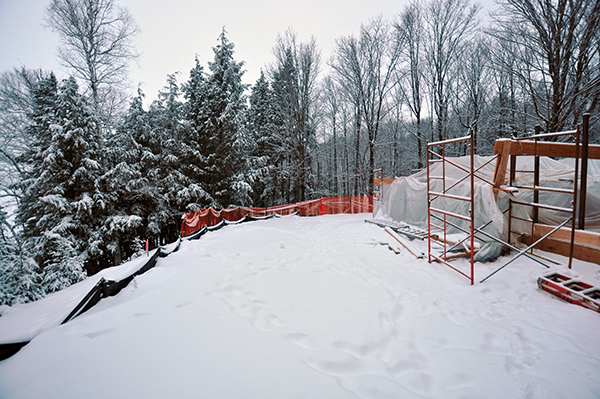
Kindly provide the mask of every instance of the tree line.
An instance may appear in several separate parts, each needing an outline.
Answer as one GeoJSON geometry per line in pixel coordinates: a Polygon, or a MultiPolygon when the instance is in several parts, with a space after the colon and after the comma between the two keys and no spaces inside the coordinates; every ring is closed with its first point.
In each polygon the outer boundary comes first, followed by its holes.
{"type": "MultiPolygon", "coordinates": [[[[273,49],[274,62],[266,66],[253,86],[243,84],[244,62],[235,60],[234,45],[223,28],[206,69],[198,58],[188,74],[168,74],[164,87],[146,110],[144,93],[140,89],[132,99],[125,95],[128,64],[138,56],[132,41],[138,30],[131,15],[111,0],[53,0],[47,10],[47,25],[61,37],[59,56],[73,76],[60,82],[52,72],[17,69],[0,74],[0,304],[26,302],[63,288],[109,266],[117,265],[139,252],[147,238],[155,246],[177,239],[182,214],[210,206],[217,208],[241,205],[263,207],[303,201],[324,196],[372,194],[374,169],[383,168],[387,176],[406,175],[424,167],[426,143],[474,133],[477,153],[489,154],[497,138],[528,134],[537,123],[549,132],[575,127],[584,112],[592,113],[592,127],[597,123],[600,86],[600,0],[502,1],[486,27],[480,23],[481,8],[467,0],[412,1],[389,20],[380,15],[362,25],[358,34],[337,38],[330,58],[323,61],[315,38],[300,43],[291,29],[279,35],[273,49]]],[[[599,132],[593,127],[591,140],[598,140],[599,132]]]]}

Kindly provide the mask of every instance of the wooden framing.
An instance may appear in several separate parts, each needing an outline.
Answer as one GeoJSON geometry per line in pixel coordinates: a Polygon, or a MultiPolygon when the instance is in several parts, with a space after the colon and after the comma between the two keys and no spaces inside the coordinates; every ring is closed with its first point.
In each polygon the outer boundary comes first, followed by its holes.
{"type": "MultiPolygon", "coordinates": [[[[498,139],[495,144],[493,153],[504,156],[513,155],[535,155],[535,142],[532,140],[524,140],[498,139]]],[[[538,141],[537,146],[537,156],[546,156],[556,158],[576,158],[575,144],[569,143],[546,142],[538,141]]],[[[588,159],[600,159],[600,145],[589,145],[588,159]]],[[[579,159],[582,157],[582,146],[580,149],[579,159]]],[[[506,164],[504,164],[504,175],[506,172],[506,164]]]]}
{"type": "MultiPolygon", "coordinates": [[[[575,241],[579,244],[590,246],[598,247],[600,251],[600,233],[583,231],[584,230],[576,230],[575,235],[575,241]]],[[[540,237],[546,234],[552,230],[553,226],[546,225],[542,224],[534,224],[533,229],[534,238],[536,236],[540,237]]],[[[549,238],[564,240],[570,240],[570,229],[566,228],[562,228],[556,232],[549,238]]]]}
{"type": "MultiPolygon", "coordinates": [[[[562,228],[538,244],[535,248],[590,262],[600,264],[600,234],[593,233],[584,231],[585,218],[587,179],[587,159],[600,159],[600,145],[588,145],[589,121],[589,114],[583,116],[583,123],[575,131],[543,134],[539,134],[541,129],[536,126],[536,135],[532,136],[535,140],[527,138],[523,139],[502,139],[496,140],[493,153],[498,156],[494,176],[494,191],[497,197],[498,191],[510,191],[503,187],[506,183],[506,173],[510,160],[511,168],[511,181],[514,179],[516,156],[528,155],[536,157],[535,177],[538,181],[534,181],[534,185],[530,188],[534,190],[534,203],[538,203],[538,192],[542,189],[539,185],[539,157],[544,156],[556,158],[573,158],[577,160],[581,158],[581,174],[576,165],[575,172],[581,181],[579,201],[577,201],[577,184],[575,184],[574,202],[579,202],[579,220],[576,230],[574,223],[572,228],[562,228]],[[582,134],[583,140],[581,144],[560,142],[540,141],[545,138],[555,139],[561,135],[568,135],[573,133],[582,134]]],[[[538,204],[534,209],[533,229],[529,232],[521,232],[521,239],[526,245],[530,245],[551,231],[554,227],[537,223],[537,208],[542,204],[538,204]]]]}
{"type": "MultiPolygon", "coordinates": [[[[506,185],[506,173],[510,156],[527,155],[535,155],[535,141],[523,140],[519,141],[512,139],[498,139],[495,143],[493,154],[498,156],[494,176],[494,186],[495,190],[502,190],[501,186],[506,185]]],[[[545,156],[559,158],[575,158],[575,144],[567,143],[545,142],[537,142],[537,156],[545,156]]],[[[588,159],[600,159],[600,145],[588,145],[588,152],[587,153],[588,159]]],[[[582,145],[580,151],[579,157],[581,158],[585,153],[584,145],[582,145]]]]}
{"type": "Polygon", "coordinates": [[[507,139],[500,139],[496,140],[494,148],[494,155],[498,155],[494,175],[494,187],[498,188],[502,186],[506,183],[506,172],[511,151],[513,140],[507,139]]]}
{"type": "MultiPolygon", "coordinates": [[[[580,260],[593,263],[600,264],[600,234],[576,229],[574,246],[573,257],[580,260]]],[[[567,228],[562,228],[538,244],[535,248],[541,250],[554,253],[568,257],[570,250],[570,241],[571,229],[567,228]]],[[[533,240],[530,234],[525,234],[521,236],[521,240],[525,245],[530,245],[552,230],[552,226],[540,224],[534,224],[533,229],[533,240]]]]}

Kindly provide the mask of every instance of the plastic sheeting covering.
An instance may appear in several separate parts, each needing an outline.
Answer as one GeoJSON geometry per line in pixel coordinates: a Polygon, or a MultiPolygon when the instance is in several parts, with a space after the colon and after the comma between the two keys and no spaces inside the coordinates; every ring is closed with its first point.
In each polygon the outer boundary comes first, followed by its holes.
{"type": "Polygon", "coordinates": [[[214,210],[213,208],[203,209],[196,212],[183,215],[181,229],[181,237],[187,237],[199,231],[205,227],[216,226],[224,220],[230,223],[240,221],[244,218],[256,219],[263,218],[274,215],[285,216],[293,214],[297,212],[300,216],[315,216],[327,214],[352,213],[373,213],[373,198],[369,196],[353,196],[351,197],[329,197],[287,205],[265,208],[260,208],[240,207],[218,211],[214,210]]]}
{"type": "MultiPolygon", "coordinates": [[[[378,204],[374,205],[374,218],[406,223],[420,228],[427,229],[427,171],[423,170],[407,177],[398,177],[390,186],[384,186],[383,195],[378,204]]],[[[484,230],[488,233],[500,237],[504,224],[503,216],[495,200],[493,191],[490,185],[475,178],[475,228],[493,220],[484,230]]],[[[469,202],[439,197],[434,202],[434,207],[440,209],[467,216],[470,206],[469,202]]],[[[451,186],[466,175],[466,172],[446,162],[445,168],[446,186],[451,186]]],[[[449,195],[470,196],[470,180],[468,178],[448,191],[449,195]]],[[[477,174],[489,181],[493,181],[495,163],[491,162],[480,170],[477,174]]],[[[440,163],[435,163],[430,166],[430,176],[444,176],[444,166],[440,163]]],[[[450,158],[452,162],[463,166],[467,171],[470,167],[470,156],[450,158]]],[[[486,157],[474,156],[475,169],[479,167],[492,158],[486,157]]],[[[432,181],[431,191],[442,192],[442,180],[436,179],[432,181]]],[[[448,221],[464,228],[468,228],[468,223],[462,220],[448,217],[448,221]]],[[[460,230],[448,226],[448,233],[460,233],[460,230]]],[[[442,225],[439,221],[431,221],[435,224],[442,225]]]]}
{"type": "MultiPolygon", "coordinates": [[[[574,167],[574,159],[565,159],[555,160],[551,158],[540,157],[540,186],[567,189],[573,189],[574,167]]],[[[588,160],[585,223],[585,230],[600,231],[600,160],[588,160]]],[[[572,207],[572,194],[545,192],[539,192],[539,202],[545,204],[568,208],[572,207]]],[[[558,225],[572,215],[562,212],[544,209],[539,209],[539,223],[551,225],[558,225]]],[[[533,157],[517,157],[517,171],[534,171],[534,165],[533,157]]],[[[533,185],[533,173],[517,173],[515,185],[533,185]]],[[[532,208],[527,206],[516,205],[512,207],[519,215],[531,218],[533,213],[532,208]]],[[[523,201],[530,202],[534,199],[532,190],[520,190],[515,196],[523,201]]],[[[498,201],[501,207],[507,207],[508,195],[501,195],[498,201]]],[[[523,228],[531,228],[525,223],[523,228]]],[[[582,187],[578,182],[578,191],[582,187]]],[[[579,192],[578,194],[577,205],[579,205],[579,192]]],[[[581,171],[581,165],[578,170],[581,171]]]]}
{"type": "MultiPolygon", "coordinates": [[[[374,203],[374,218],[405,223],[425,229],[427,228],[427,171],[423,170],[407,177],[399,177],[390,185],[384,186],[382,198],[374,203]]],[[[498,238],[507,238],[507,215],[501,213],[508,208],[509,194],[500,191],[496,202],[491,185],[475,177],[475,228],[479,227],[491,220],[491,224],[483,230],[498,238]]],[[[547,157],[540,157],[540,186],[573,189],[574,160],[565,160],[557,161],[547,157]]],[[[586,210],[586,230],[600,230],[600,173],[593,173],[600,170],[600,162],[590,160],[588,164],[588,176],[586,210]]],[[[443,198],[437,198],[433,207],[467,216],[469,207],[468,202],[443,198]]],[[[567,208],[571,206],[572,194],[540,192],[540,203],[567,208]]],[[[539,209],[539,223],[557,225],[568,218],[571,214],[543,209],[539,209]]],[[[447,187],[465,176],[466,172],[446,162],[445,169],[447,187]]],[[[534,156],[518,156],[516,171],[534,171],[534,156]]],[[[513,215],[530,221],[533,213],[532,207],[521,205],[513,205],[513,215]]],[[[489,182],[493,181],[496,161],[492,161],[476,173],[489,182]]],[[[455,195],[470,196],[470,179],[468,178],[448,192],[455,195]]],[[[513,185],[533,186],[533,173],[517,173],[513,185]]],[[[521,189],[513,195],[522,202],[533,202],[533,191],[521,189]]],[[[531,230],[531,223],[513,220],[513,230],[526,231],[531,230]]],[[[444,176],[441,162],[430,165],[430,176],[444,176]]],[[[462,165],[467,171],[470,167],[470,157],[449,158],[452,162],[462,165]]],[[[493,158],[475,155],[474,162],[476,169],[493,158]]],[[[433,179],[431,191],[441,192],[442,180],[433,179]]],[[[463,227],[468,227],[468,222],[448,217],[449,221],[463,227]]],[[[459,233],[457,229],[449,227],[448,233],[459,233]]],[[[438,226],[442,222],[435,222],[438,226]]]]}

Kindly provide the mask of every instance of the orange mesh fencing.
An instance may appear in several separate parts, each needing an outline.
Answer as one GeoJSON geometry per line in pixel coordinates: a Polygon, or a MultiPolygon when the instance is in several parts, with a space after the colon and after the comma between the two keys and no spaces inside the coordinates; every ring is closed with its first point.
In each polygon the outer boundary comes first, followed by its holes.
{"type": "Polygon", "coordinates": [[[247,213],[246,212],[243,216],[242,213],[242,209],[244,208],[237,207],[239,208],[227,209],[223,209],[221,212],[222,218],[227,221],[231,222],[235,222],[243,218],[247,213]]]}
{"type": "Polygon", "coordinates": [[[299,216],[318,216],[320,212],[321,204],[321,200],[307,201],[295,204],[299,213],[299,216]]]}
{"type": "Polygon", "coordinates": [[[351,197],[329,197],[299,203],[267,208],[258,208],[242,207],[226,209],[217,212],[214,208],[203,209],[193,213],[189,213],[182,216],[181,233],[181,237],[186,237],[200,230],[205,227],[215,226],[223,220],[230,222],[234,222],[240,220],[246,216],[258,218],[269,216],[275,214],[283,216],[290,215],[296,212],[301,216],[316,216],[326,214],[334,214],[373,213],[373,200],[372,196],[353,196],[351,197]]]}
{"type": "Polygon", "coordinates": [[[334,214],[351,213],[351,204],[350,197],[329,197],[323,199],[325,207],[325,214],[334,214]]]}
{"type": "Polygon", "coordinates": [[[274,207],[268,208],[268,212],[271,213],[275,213],[282,216],[290,215],[297,211],[297,209],[296,204],[293,204],[289,205],[285,205],[274,207]]]}

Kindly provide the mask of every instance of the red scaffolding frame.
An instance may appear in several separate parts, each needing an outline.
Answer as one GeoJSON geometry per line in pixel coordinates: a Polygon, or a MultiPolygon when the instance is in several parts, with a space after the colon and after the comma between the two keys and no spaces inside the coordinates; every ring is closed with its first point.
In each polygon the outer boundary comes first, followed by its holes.
{"type": "Polygon", "coordinates": [[[470,280],[472,286],[474,282],[474,198],[474,173],[474,159],[473,138],[472,134],[465,137],[430,143],[427,143],[427,179],[428,213],[428,258],[429,264],[434,260],[444,264],[470,280]],[[454,225],[447,218],[453,218],[466,221],[468,225],[470,246],[470,275],[449,264],[447,232],[449,226],[454,225]],[[452,184],[447,185],[446,164],[450,164],[462,170],[465,168],[446,158],[446,145],[468,142],[470,150],[470,169],[463,178],[452,184]],[[470,203],[469,215],[463,215],[441,209],[434,206],[434,202],[440,198],[446,198],[450,200],[463,201],[470,203]],[[449,193],[452,189],[468,178],[470,179],[470,196],[461,196],[449,193]],[[442,163],[442,176],[431,176],[431,164],[442,163]],[[442,185],[442,192],[432,191],[432,180],[440,180],[442,185]],[[433,254],[432,245],[442,246],[443,250],[441,257],[433,254]],[[443,239],[439,241],[434,239],[436,231],[441,233],[443,239]],[[441,225],[436,224],[432,219],[443,222],[441,225]]]}
{"type": "Polygon", "coordinates": [[[474,190],[476,178],[493,187],[493,183],[477,174],[482,168],[495,161],[495,156],[475,169],[474,161],[474,139],[472,131],[468,136],[430,143],[427,144],[427,179],[428,213],[428,262],[439,261],[470,280],[470,285],[474,284],[475,275],[474,271],[475,235],[492,222],[490,221],[479,227],[475,228],[475,201],[474,190]],[[470,157],[469,168],[455,162],[446,156],[446,149],[448,145],[466,143],[470,157]],[[469,242],[466,254],[470,259],[470,267],[467,273],[453,266],[448,262],[457,256],[447,254],[465,242],[469,242]],[[435,201],[440,198],[444,198],[453,201],[467,202],[469,204],[468,215],[448,211],[435,206],[435,201]],[[446,164],[451,165],[464,172],[463,176],[456,181],[451,183],[447,182],[446,169],[446,164]],[[454,228],[467,234],[467,237],[457,242],[448,242],[448,227],[454,228]],[[468,196],[454,194],[449,192],[465,180],[469,180],[470,191],[468,196]],[[431,176],[431,164],[442,163],[442,176],[431,176]],[[441,191],[432,191],[432,184],[434,180],[441,180],[441,191]],[[442,247],[442,256],[435,255],[432,250],[433,246],[442,247]],[[454,218],[466,222],[468,227],[464,228],[453,222],[454,218]],[[441,225],[436,223],[441,221],[441,225]]]}

